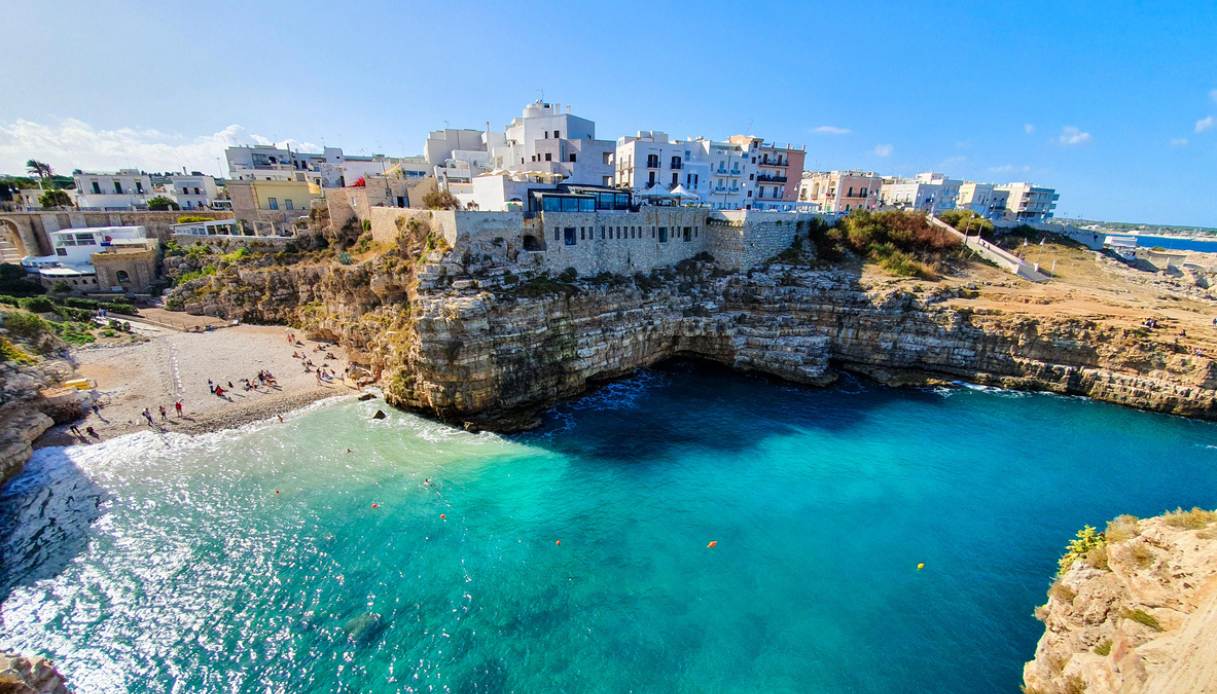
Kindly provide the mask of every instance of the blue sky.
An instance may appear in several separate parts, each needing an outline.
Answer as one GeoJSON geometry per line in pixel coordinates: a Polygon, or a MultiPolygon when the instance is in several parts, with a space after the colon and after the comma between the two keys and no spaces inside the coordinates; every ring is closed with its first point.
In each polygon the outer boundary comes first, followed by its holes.
{"type": "Polygon", "coordinates": [[[976,180],[1030,180],[1059,188],[1059,213],[1120,220],[1217,226],[1217,3],[962,2],[914,3],[563,3],[369,2],[361,4],[247,1],[238,3],[20,2],[5,8],[8,85],[0,102],[0,172],[18,172],[28,157],[46,159],[59,170],[129,166],[158,170],[184,166],[213,173],[224,144],[274,140],[342,146],[348,153],[418,153],[429,128],[501,126],[540,93],[596,121],[598,137],[612,138],[644,128],[720,138],[741,131],[808,147],[808,168],[862,168],[900,175],[933,169],[976,180]]]}

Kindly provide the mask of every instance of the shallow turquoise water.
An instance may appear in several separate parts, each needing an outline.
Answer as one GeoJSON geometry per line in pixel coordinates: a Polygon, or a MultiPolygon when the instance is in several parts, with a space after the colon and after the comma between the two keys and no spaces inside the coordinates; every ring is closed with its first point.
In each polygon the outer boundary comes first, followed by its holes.
{"type": "Polygon", "coordinates": [[[895,390],[850,380],[833,390],[806,389],[681,363],[618,383],[552,413],[544,430],[518,438],[466,434],[401,412],[373,422],[377,401],[319,405],[279,423],[195,438],[144,434],[89,448],[44,450],[0,495],[0,645],[52,656],[81,692],[482,691],[702,692],[707,691],[1015,691],[1042,628],[1030,614],[1043,597],[1062,545],[1078,527],[1126,512],[1147,515],[1180,505],[1217,506],[1217,426],[1068,398],[968,390],[895,390]]]}

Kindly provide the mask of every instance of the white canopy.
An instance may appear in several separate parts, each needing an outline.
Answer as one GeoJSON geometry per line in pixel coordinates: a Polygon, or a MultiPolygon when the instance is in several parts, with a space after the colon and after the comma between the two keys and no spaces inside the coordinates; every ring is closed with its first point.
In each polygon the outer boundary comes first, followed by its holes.
{"type": "Polygon", "coordinates": [[[671,195],[682,199],[700,199],[700,196],[691,192],[682,185],[679,184],[669,192],[671,195]]]}
{"type": "Polygon", "coordinates": [[[669,198],[673,197],[673,192],[668,190],[659,184],[655,184],[646,190],[638,193],[638,197],[663,198],[669,198]]]}

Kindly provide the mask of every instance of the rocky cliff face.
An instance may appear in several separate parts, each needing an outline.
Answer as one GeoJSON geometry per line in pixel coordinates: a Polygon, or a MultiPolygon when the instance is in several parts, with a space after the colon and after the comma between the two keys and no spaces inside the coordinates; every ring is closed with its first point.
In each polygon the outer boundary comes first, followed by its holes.
{"type": "Polygon", "coordinates": [[[54,397],[45,397],[41,390],[71,377],[71,365],[59,360],[49,359],[30,366],[9,362],[0,364],[0,484],[19,472],[31,455],[33,442],[55,423],[74,420],[80,415],[82,403],[75,391],[54,397]]]}
{"type": "Polygon", "coordinates": [[[64,678],[57,672],[51,662],[39,656],[28,656],[0,651],[0,691],[15,694],[70,694],[64,678]]]}
{"type": "Polygon", "coordinates": [[[1089,561],[1078,560],[1050,589],[1048,602],[1035,613],[1046,627],[1034,657],[1024,668],[1024,691],[1037,694],[1065,692],[1217,692],[1217,548],[1217,513],[1193,510],[1140,521],[1126,516],[1109,525],[1106,542],[1099,553],[1089,561]]]}
{"type": "Polygon", "coordinates": [[[340,341],[383,383],[390,402],[475,427],[509,429],[532,424],[538,411],[589,386],[673,356],[699,357],[808,384],[830,383],[837,369],[857,370],[889,383],[921,382],[932,378],[961,379],[1006,387],[1070,393],[1163,412],[1213,418],[1217,385],[1212,361],[1103,317],[1058,316],[970,306],[967,283],[938,283],[865,276],[854,265],[814,269],[806,262],[775,263],[746,274],[720,272],[708,258],[642,277],[603,276],[578,280],[514,276],[501,252],[489,247],[434,251],[419,266],[389,253],[349,265],[309,264],[230,270],[179,289],[176,295],[188,311],[232,318],[291,323],[340,341]]]}

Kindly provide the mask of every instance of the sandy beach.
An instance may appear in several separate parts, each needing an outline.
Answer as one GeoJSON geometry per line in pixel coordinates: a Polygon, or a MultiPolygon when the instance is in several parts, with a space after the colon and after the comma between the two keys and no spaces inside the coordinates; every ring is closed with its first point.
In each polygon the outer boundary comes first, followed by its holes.
{"type": "MultiPolygon", "coordinates": [[[[241,325],[200,332],[181,332],[152,325],[138,325],[138,331],[149,339],[141,343],[114,347],[87,347],[72,351],[80,375],[95,381],[100,410],[75,424],[83,431],[91,425],[102,440],[150,427],[141,412],[147,407],[152,413],[156,430],[194,433],[228,428],[280,414],[323,398],[356,392],[341,381],[347,362],[343,350],[335,345],[308,340],[296,333],[297,344],[288,343],[288,327],[241,325]],[[329,383],[319,383],[315,373],[305,371],[304,359],[293,357],[293,352],[305,355],[315,366],[324,366],[337,377],[329,383]],[[277,383],[246,390],[241,378],[256,382],[259,370],[270,371],[277,383]],[[223,398],[209,392],[208,379],[224,387],[223,398]],[[180,399],[183,405],[182,417],[175,413],[174,402],[180,399]],[[159,408],[164,406],[167,416],[162,418],[159,408]]],[[[81,443],[64,425],[47,432],[38,442],[39,446],[81,443]]]]}

